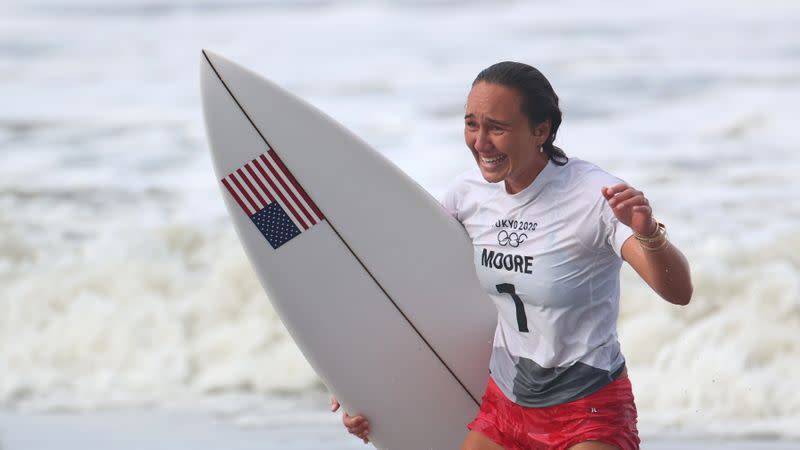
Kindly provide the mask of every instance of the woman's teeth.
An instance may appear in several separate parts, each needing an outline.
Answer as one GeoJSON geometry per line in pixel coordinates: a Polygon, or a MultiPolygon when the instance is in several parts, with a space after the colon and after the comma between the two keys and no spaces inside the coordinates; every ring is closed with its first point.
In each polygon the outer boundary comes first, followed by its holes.
{"type": "Polygon", "coordinates": [[[493,158],[487,158],[481,157],[481,160],[485,163],[489,164],[493,164],[498,162],[506,158],[506,155],[500,155],[493,158]]]}

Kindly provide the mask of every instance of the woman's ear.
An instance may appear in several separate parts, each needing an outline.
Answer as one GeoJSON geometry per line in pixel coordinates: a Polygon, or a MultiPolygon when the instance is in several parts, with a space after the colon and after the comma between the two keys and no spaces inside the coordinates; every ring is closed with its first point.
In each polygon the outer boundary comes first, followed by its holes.
{"type": "Polygon", "coordinates": [[[549,119],[536,125],[533,129],[533,135],[537,137],[544,137],[543,143],[550,135],[551,123],[549,119]]]}
{"type": "Polygon", "coordinates": [[[533,139],[535,147],[541,147],[550,137],[550,119],[549,119],[537,124],[533,129],[533,139]]]}

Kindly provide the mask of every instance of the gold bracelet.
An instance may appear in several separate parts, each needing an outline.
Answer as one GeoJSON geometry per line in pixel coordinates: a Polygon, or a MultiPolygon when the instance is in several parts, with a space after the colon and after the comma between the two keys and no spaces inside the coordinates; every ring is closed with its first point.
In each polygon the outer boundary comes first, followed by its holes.
{"type": "Polygon", "coordinates": [[[650,235],[645,236],[634,232],[634,236],[639,242],[649,243],[658,241],[662,239],[666,239],[667,235],[665,225],[657,221],[656,220],[657,227],[654,233],[650,235]]]}
{"type": "Polygon", "coordinates": [[[640,246],[645,250],[649,252],[656,252],[664,250],[669,244],[669,240],[665,237],[662,243],[654,247],[652,247],[645,245],[640,242],[640,246]]]}
{"type": "Polygon", "coordinates": [[[665,249],[669,244],[665,225],[656,220],[657,227],[654,233],[647,236],[639,235],[638,233],[634,233],[634,237],[639,241],[641,247],[648,252],[657,252],[665,249]],[[654,246],[649,245],[655,242],[659,243],[654,246]]]}

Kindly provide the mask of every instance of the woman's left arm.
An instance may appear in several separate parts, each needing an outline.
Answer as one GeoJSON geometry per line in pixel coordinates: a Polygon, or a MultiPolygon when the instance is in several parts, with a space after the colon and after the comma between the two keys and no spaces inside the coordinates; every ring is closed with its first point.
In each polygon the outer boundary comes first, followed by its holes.
{"type": "Polygon", "coordinates": [[[668,241],[663,226],[654,219],[650,205],[643,193],[626,184],[619,184],[608,188],[603,188],[602,192],[619,221],[632,229],[635,235],[625,241],[622,248],[622,258],[630,264],[649,286],[668,302],[679,305],[689,304],[693,290],[688,262],[680,250],[668,241]]]}

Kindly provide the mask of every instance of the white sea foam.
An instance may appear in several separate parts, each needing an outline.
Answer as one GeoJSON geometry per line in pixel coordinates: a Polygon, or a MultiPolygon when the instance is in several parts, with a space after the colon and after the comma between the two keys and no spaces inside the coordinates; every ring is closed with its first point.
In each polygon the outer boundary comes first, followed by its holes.
{"type": "Polygon", "coordinates": [[[33,254],[34,264],[10,264],[24,269],[4,272],[5,297],[0,306],[0,366],[11,368],[0,380],[0,397],[11,403],[29,407],[55,407],[72,409],[133,403],[155,403],[172,395],[238,390],[256,392],[301,390],[318,385],[316,380],[267,302],[230,230],[220,233],[178,224],[142,230],[121,224],[100,235],[74,245],[55,245],[56,255],[49,257],[47,247],[21,236],[8,236],[3,244],[4,254],[33,254]]]}
{"type": "Polygon", "coordinates": [[[566,117],[557,141],[568,153],[596,163],[643,189],[692,265],[696,294],[689,308],[674,307],[658,299],[631,271],[624,272],[620,333],[645,429],[681,429],[703,432],[791,435],[800,429],[800,396],[793,381],[800,369],[800,250],[799,153],[796,136],[800,85],[797,25],[800,8],[792,1],[674,2],[646,5],[626,0],[591,10],[583,3],[506,2],[492,9],[480,2],[386,1],[238,2],[234,4],[182,1],[9,0],[0,5],[0,257],[0,406],[28,409],[82,411],[86,409],[143,404],[229,408],[241,423],[264,424],[273,419],[251,406],[262,394],[314,392],[323,388],[290,339],[252,273],[225,214],[207,154],[198,96],[197,71],[200,47],[212,48],[263,73],[316,104],[372,143],[434,194],[440,194],[453,176],[474,164],[462,142],[460,117],[471,78],[482,68],[501,59],[523,60],[542,68],[558,91],[566,117]]]}

